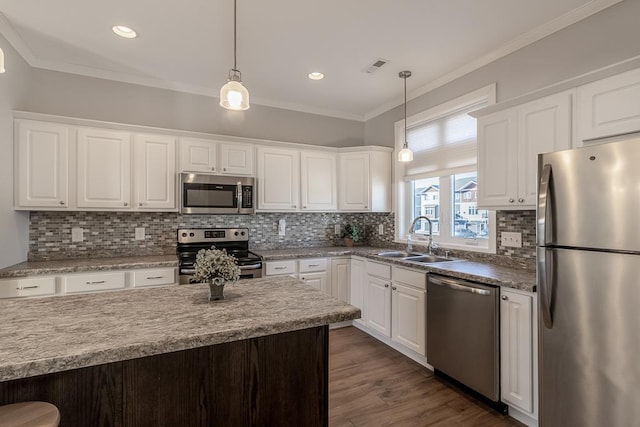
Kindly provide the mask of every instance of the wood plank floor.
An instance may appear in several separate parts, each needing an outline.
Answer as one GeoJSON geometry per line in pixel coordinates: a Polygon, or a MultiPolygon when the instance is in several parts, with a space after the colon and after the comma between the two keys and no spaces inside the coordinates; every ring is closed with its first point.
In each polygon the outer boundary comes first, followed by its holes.
{"type": "Polygon", "coordinates": [[[434,376],[432,372],[354,327],[330,330],[329,347],[329,402],[331,427],[382,426],[524,426],[518,422],[493,410],[440,379],[434,376]]]}

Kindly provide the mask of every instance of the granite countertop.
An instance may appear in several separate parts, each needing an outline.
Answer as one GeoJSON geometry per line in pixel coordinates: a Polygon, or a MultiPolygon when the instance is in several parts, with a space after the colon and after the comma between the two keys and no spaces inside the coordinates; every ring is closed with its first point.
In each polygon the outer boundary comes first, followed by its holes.
{"type": "Polygon", "coordinates": [[[313,257],[344,256],[352,255],[364,257],[373,260],[416,269],[431,273],[441,274],[451,277],[464,279],[486,284],[499,286],[531,292],[536,292],[536,271],[483,262],[471,261],[460,259],[455,261],[430,264],[424,264],[387,257],[380,257],[377,253],[395,249],[362,246],[349,247],[325,247],[254,251],[266,261],[297,258],[313,257]]]}
{"type": "Polygon", "coordinates": [[[224,289],[227,299],[216,302],[208,302],[208,288],[205,284],[131,290],[125,296],[120,292],[112,292],[34,299],[0,300],[0,319],[3,325],[0,331],[0,381],[4,381],[211,345],[314,327],[360,318],[360,310],[325,294],[290,277],[273,277],[240,281],[224,289]]]}
{"type": "Polygon", "coordinates": [[[21,277],[37,275],[59,274],[92,271],[123,269],[153,268],[168,267],[178,267],[178,262],[177,257],[174,253],[170,255],[144,256],[134,257],[93,258],[71,259],[44,261],[26,261],[0,270],[0,278],[6,278],[21,277]]]}

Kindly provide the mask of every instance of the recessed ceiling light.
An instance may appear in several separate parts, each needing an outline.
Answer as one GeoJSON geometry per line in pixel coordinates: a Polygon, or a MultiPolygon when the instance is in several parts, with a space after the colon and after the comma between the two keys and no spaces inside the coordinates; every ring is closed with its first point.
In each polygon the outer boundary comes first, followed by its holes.
{"type": "Polygon", "coordinates": [[[138,35],[137,34],[132,28],[126,26],[118,25],[112,27],[113,32],[119,36],[126,38],[134,38],[138,35]]]}
{"type": "Polygon", "coordinates": [[[308,78],[312,80],[320,80],[324,78],[324,74],[320,72],[312,72],[308,74],[308,78]]]}

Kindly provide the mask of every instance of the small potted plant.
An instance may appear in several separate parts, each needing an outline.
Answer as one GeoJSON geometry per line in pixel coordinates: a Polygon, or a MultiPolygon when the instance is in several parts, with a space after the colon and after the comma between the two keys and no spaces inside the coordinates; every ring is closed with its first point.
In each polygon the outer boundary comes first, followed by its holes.
{"type": "Polygon", "coordinates": [[[344,240],[345,246],[349,247],[353,247],[354,242],[357,242],[359,238],[359,234],[357,226],[351,224],[347,224],[343,229],[341,236],[344,240]]]}
{"type": "Polygon", "coordinates": [[[224,299],[224,285],[236,282],[239,278],[241,272],[240,268],[237,264],[236,258],[228,254],[225,249],[219,250],[212,246],[212,249],[202,249],[197,253],[196,257],[194,278],[199,281],[204,282],[209,284],[210,294],[209,300],[212,301],[224,299]]]}

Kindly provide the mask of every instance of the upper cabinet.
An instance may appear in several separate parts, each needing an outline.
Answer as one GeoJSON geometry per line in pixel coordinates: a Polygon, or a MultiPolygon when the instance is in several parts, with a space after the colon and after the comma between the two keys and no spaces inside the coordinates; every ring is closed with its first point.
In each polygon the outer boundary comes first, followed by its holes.
{"type": "Polygon", "coordinates": [[[309,211],[332,211],[337,209],[337,157],[336,153],[326,152],[302,151],[300,156],[301,162],[301,190],[302,210],[309,211]]]}
{"type": "Polygon", "coordinates": [[[493,209],[534,209],[536,202],[537,180],[537,158],[538,154],[567,149],[571,148],[571,113],[572,91],[568,91],[484,116],[478,117],[478,207],[493,209]]]}
{"type": "Polygon", "coordinates": [[[258,187],[258,209],[266,210],[285,211],[295,211],[299,209],[300,155],[298,150],[267,147],[258,147],[257,151],[258,155],[257,181],[258,187]]]}
{"type": "Polygon", "coordinates": [[[577,145],[582,145],[582,141],[640,131],[640,68],[581,86],[577,90],[577,145]]]}
{"type": "Polygon", "coordinates": [[[140,209],[151,210],[176,208],[176,199],[175,195],[176,187],[176,146],[174,137],[161,135],[135,135],[135,149],[134,162],[136,207],[140,209]]]}
{"type": "Polygon", "coordinates": [[[15,125],[16,133],[16,160],[15,173],[16,209],[43,208],[65,209],[69,206],[68,179],[69,132],[68,126],[45,122],[40,122],[25,120],[18,120],[15,125]]]}
{"type": "Polygon", "coordinates": [[[131,135],[127,132],[93,128],[79,128],[77,135],[77,208],[109,208],[122,209],[131,207],[131,135]]]}
{"type": "Polygon", "coordinates": [[[391,212],[391,153],[387,151],[380,151],[372,150],[368,151],[340,152],[339,157],[339,211],[358,211],[391,212]]]}
{"type": "Polygon", "coordinates": [[[254,146],[250,144],[223,142],[210,140],[190,138],[180,138],[180,172],[195,172],[234,175],[241,175],[254,176],[254,146]]]}

